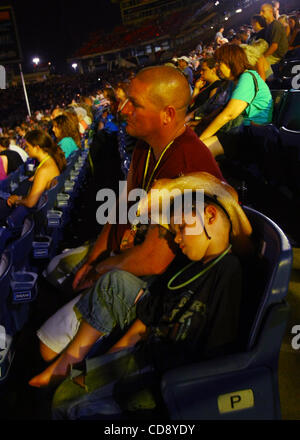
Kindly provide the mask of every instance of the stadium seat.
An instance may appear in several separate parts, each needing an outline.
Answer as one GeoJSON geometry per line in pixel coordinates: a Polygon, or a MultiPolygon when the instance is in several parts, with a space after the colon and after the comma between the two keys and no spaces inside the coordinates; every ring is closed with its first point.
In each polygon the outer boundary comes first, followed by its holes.
{"type": "Polygon", "coordinates": [[[12,256],[10,251],[6,250],[2,254],[0,258],[0,324],[6,328],[7,332],[12,326],[12,319],[11,315],[8,310],[9,297],[10,293],[10,279],[12,267],[12,256]]]}
{"type": "Polygon", "coordinates": [[[291,78],[293,75],[293,70],[294,66],[299,66],[300,64],[300,59],[284,59],[278,66],[278,76],[282,79],[291,78]]]}
{"type": "Polygon", "coordinates": [[[30,216],[25,219],[20,237],[12,242],[9,247],[12,257],[12,268],[10,285],[12,294],[8,308],[13,320],[13,327],[9,328],[11,336],[12,335],[21,330],[29,318],[30,307],[28,303],[34,300],[37,294],[37,286],[36,284],[38,276],[35,272],[29,270],[29,257],[31,253],[34,234],[34,219],[30,216]]]}
{"type": "Polygon", "coordinates": [[[281,414],[278,387],[278,357],[290,307],[285,302],[292,264],[292,251],[288,240],[282,231],[273,221],[251,208],[244,208],[253,226],[254,234],[260,246],[253,265],[251,264],[252,271],[257,265],[257,272],[246,271],[250,273],[247,278],[248,287],[245,292],[240,332],[242,336],[240,353],[192,364],[169,371],[163,376],[161,388],[170,419],[195,420],[216,419],[221,420],[264,419],[281,419],[281,414]]]}
{"type": "Polygon", "coordinates": [[[273,100],[273,106],[274,104],[273,111],[273,116],[272,121],[277,127],[277,120],[280,113],[280,110],[282,106],[288,92],[288,90],[277,89],[275,90],[271,90],[271,92],[273,100]]]}
{"type": "Polygon", "coordinates": [[[12,234],[10,230],[7,226],[4,226],[0,227],[0,255],[4,250],[8,242],[11,239],[12,235],[12,234]]]}
{"type": "Polygon", "coordinates": [[[30,211],[27,207],[21,205],[16,207],[15,207],[12,212],[7,218],[6,223],[9,229],[15,237],[16,237],[21,234],[21,230],[22,231],[25,218],[29,215],[30,211]]]}
{"type": "Polygon", "coordinates": [[[281,127],[283,126],[291,130],[300,130],[300,90],[295,90],[291,89],[288,93],[285,98],[279,112],[277,120],[277,126],[281,127]]]}
{"type": "Polygon", "coordinates": [[[286,174],[286,183],[295,196],[299,198],[300,194],[300,128],[298,131],[290,130],[285,127],[281,127],[279,131],[279,137],[281,148],[285,158],[286,174]]]}

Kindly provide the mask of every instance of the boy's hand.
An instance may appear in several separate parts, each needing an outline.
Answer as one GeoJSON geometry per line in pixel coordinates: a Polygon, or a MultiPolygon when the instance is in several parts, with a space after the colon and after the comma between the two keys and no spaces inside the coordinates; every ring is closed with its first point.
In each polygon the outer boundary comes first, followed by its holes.
{"type": "Polygon", "coordinates": [[[9,207],[11,207],[15,205],[17,205],[17,203],[21,198],[20,196],[16,195],[12,195],[7,199],[7,203],[9,207]]]}

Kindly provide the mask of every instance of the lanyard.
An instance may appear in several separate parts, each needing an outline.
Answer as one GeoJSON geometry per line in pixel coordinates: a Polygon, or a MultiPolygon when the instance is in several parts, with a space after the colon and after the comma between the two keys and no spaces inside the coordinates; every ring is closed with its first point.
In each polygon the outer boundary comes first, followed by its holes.
{"type": "Polygon", "coordinates": [[[226,250],[220,255],[207,267],[190,279],[183,283],[179,285],[175,286],[171,286],[171,283],[187,269],[197,262],[196,261],[192,262],[179,271],[179,272],[172,277],[168,283],[168,289],[171,290],[176,290],[181,288],[189,284],[194,281],[198,278],[203,275],[207,272],[225,256],[230,250],[232,246],[231,243],[226,250]]]}
{"type": "Polygon", "coordinates": [[[37,168],[36,171],[50,158],[50,155],[47,155],[40,163],[37,168]]]}
{"type": "Polygon", "coordinates": [[[147,192],[148,192],[150,184],[157,169],[163,157],[166,152],[170,147],[173,144],[174,140],[172,140],[164,149],[161,154],[156,164],[146,186],[146,178],[148,171],[150,159],[151,151],[151,147],[149,146],[146,162],[144,172],[142,188],[143,189],[147,192]]]}

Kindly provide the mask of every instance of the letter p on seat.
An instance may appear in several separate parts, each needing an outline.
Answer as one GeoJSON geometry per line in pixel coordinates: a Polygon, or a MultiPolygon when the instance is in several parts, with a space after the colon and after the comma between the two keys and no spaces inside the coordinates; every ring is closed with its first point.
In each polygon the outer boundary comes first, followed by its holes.
{"type": "Polygon", "coordinates": [[[218,396],[218,409],[221,414],[250,408],[254,406],[254,396],[252,391],[253,390],[249,389],[247,390],[235,391],[231,393],[225,394],[218,396]]]}

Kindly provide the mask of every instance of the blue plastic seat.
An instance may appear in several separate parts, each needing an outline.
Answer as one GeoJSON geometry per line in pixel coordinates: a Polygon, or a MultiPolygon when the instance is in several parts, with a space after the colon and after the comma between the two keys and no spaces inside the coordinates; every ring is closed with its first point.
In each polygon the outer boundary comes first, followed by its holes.
{"type": "Polygon", "coordinates": [[[20,205],[16,207],[15,207],[12,212],[7,218],[6,223],[8,227],[14,236],[17,237],[21,232],[22,231],[25,218],[29,215],[30,211],[29,208],[28,208],[24,206],[20,205]]]}
{"type": "Polygon", "coordinates": [[[277,122],[276,121],[278,128],[283,126],[289,129],[300,131],[300,90],[295,90],[291,89],[287,94],[281,107],[278,115],[277,122]]]}
{"type": "Polygon", "coordinates": [[[0,227],[0,254],[2,254],[2,253],[6,247],[9,240],[10,240],[12,236],[12,232],[10,230],[7,226],[4,226],[0,227]]]}
{"type": "Polygon", "coordinates": [[[292,251],[288,239],[282,231],[273,221],[251,208],[244,208],[252,224],[256,241],[259,245],[258,252],[251,265],[252,271],[246,276],[247,286],[242,310],[240,334],[241,338],[241,349],[238,353],[192,364],[168,371],[163,377],[161,387],[163,398],[171,419],[200,420],[211,419],[215,420],[270,419],[280,419],[281,415],[278,385],[278,358],[289,312],[289,307],[285,301],[292,267],[292,251]]]}
{"type": "Polygon", "coordinates": [[[13,261],[13,265],[14,271],[25,270],[23,269],[28,269],[29,265],[28,259],[32,249],[32,244],[34,237],[34,227],[35,225],[32,216],[25,218],[22,229],[20,237],[19,237],[11,243],[10,248],[12,253],[13,261]]]}
{"type": "Polygon", "coordinates": [[[12,256],[10,251],[6,250],[2,254],[0,258],[0,325],[2,325],[6,328],[6,332],[10,334],[10,330],[12,327],[12,318],[8,308],[9,304],[10,288],[10,279],[12,267],[12,256]]]}
{"type": "MultiPolygon", "coordinates": [[[[300,195],[300,128],[298,131],[294,130],[290,130],[285,127],[281,127],[279,131],[279,139],[282,151],[284,155],[285,160],[286,176],[286,183],[289,188],[298,199],[300,195]]],[[[299,110],[300,113],[300,107],[299,110]]]]}
{"type": "Polygon", "coordinates": [[[279,89],[270,90],[272,95],[273,101],[273,116],[272,121],[277,127],[277,122],[280,112],[282,106],[285,100],[289,90],[279,89]]]}

